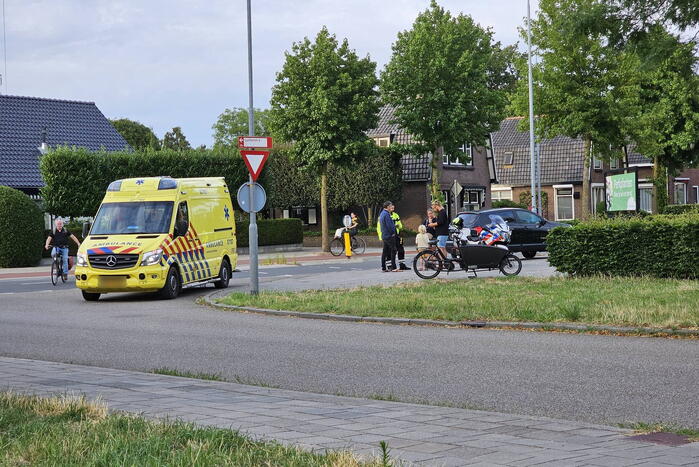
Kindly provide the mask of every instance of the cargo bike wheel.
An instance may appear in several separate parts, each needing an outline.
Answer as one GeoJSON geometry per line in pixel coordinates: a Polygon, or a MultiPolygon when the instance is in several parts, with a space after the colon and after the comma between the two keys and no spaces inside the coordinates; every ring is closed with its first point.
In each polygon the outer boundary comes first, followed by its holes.
{"type": "Polygon", "coordinates": [[[500,271],[506,276],[515,276],[519,274],[521,270],[522,266],[521,260],[518,257],[511,253],[509,253],[500,261],[499,267],[500,271]]]}
{"type": "Polygon", "coordinates": [[[431,279],[439,275],[443,268],[443,260],[436,250],[424,250],[416,255],[413,261],[413,269],[418,276],[423,279],[431,279]]]}

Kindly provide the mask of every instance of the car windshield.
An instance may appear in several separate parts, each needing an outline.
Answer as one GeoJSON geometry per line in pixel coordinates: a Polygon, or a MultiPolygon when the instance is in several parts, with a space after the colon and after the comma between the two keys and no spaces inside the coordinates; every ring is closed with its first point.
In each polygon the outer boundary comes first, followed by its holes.
{"type": "Polygon", "coordinates": [[[472,213],[462,213],[458,215],[462,222],[462,227],[469,227],[474,225],[478,216],[478,214],[472,213]]]}
{"type": "Polygon", "coordinates": [[[90,233],[92,235],[127,234],[151,234],[168,233],[172,215],[173,201],[158,201],[156,202],[129,202],[107,203],[101,206],[97,215],[90,233]]]}

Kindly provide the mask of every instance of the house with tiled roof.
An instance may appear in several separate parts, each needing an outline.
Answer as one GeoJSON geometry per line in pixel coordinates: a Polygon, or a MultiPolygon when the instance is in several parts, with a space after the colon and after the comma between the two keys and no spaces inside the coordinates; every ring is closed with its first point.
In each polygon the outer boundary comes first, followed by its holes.
{"type": "Polygon", "coordinates": [[[43,183],[39,169],[39,161],[43,154],[52,148],[62,145],[81,147],[96,151],[102,149],[109,151],[123,150],[130,147],[93,102],[84,102],[44,98],[0,95],[0,184],[18,189],[36,198],[43,183]]]}
{"type": "MultiPolygon", "coordinates": [[[[543,207],[543,216],[553,220],[568,220],[580,217],[582,210],[583,140],[562,136],[539,140],[541,188],[547,201],[543,207]]],[[[492,201],[503,200],[521,201],[530,198],[530,147],[528,130],[520,130],[519,125],[524,117],[512,117],[502,121],[499,130],[490,134],[499,183],[492,186],[492,201]]],[[[595,158],[591,165],[591,211],[595,212],[600,203],[605,200],[605,173],[624,168],[635,168],[638,172],[640,209],[650,212],[652,207],[652,161],[630,148],[625,157],[607,162],[595,158]]],[[[699,169],[687,169],[679,175],[668,179],[668,192],[671,202],[682,204],[699,202],[699,169]]]]}
{"type": "MultiPolygon", "coordinates": [[[[438,168],[440,187],[447,202],[448,216],[455,215],[457,211],[468,210],[477,210],[491,207],[490,184],[496,180],[493,158],[490,149],[465,143],[463,149],[466,157],[454,157],[445,154],[438,168]],[[453,182],[458,182],[462,189],[455,195],[453,182]]],[[[406,155],[402,156],[403,197],[396,205],[396,209],[400,214],[404,224],[409,228],[414,229],[421,223],[430,204],[431,198],[430,183],[432,174],[431,153],[418,156],[406,155]]],[[[373,139],[378,146],[385,147],[395,144],[409,144],[413,142],[413,137],[395,122],[394,108],[388,104],[381,108],[377,127],[367,132],[368,136],[373,139]]]]}

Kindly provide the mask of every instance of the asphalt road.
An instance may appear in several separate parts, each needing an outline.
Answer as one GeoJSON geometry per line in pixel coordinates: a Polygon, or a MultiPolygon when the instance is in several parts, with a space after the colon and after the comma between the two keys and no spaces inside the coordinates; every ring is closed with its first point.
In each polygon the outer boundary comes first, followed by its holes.
{"type": "MultiPolygon", "coordinates": [[[[263,266],[259,267],[261,283],[270,283],[269,288],[281,289],[326,288],[333,288],[344,285],[365,285],[405,281],[421,281],[412,271],[387,274],[381,274],[379,270],[380,259],[375,256],[358,256],[349,261],[341,258],[298,265],[280,265],[263,266]],[[344,273],[343,279],[330,278],[325,280],[325,273],[344,273]]],[[[74,288],[74,277],[70,274],[67,283],[59,282],[56,286],[52,285],[48,271],[45,276],[5,279],[0,274],[0,298],[4,295],[27,292],[38,292],[45,293],[74,288]]],[[[540,255],[530,260],[524,260],[521,275],[542,277],[552,275],[554,271],[548,264],[544,256],[540,255]]],[[[249,277],[247,266],[241,266],[233,275],[235,285],[244,286],[249,277]]],[[[448,274],[440,274],[439,278],[461,279],[467,276],[462,270],[448,274]]],[[[498,271],[484,271],[477,273],[484,278],[501,275],[498,271]]],[[[408,255],[407,265],[412,261],[412,255],[408,255]]]]}
{"type": "MultiPolygon", "coordinates": [[[[252,383],[263,383],[285,388],[335,394],[394,397],[402,400],[452,404],[466,407],[611,424],[636,421],[667,422],[699,428],[699,406],[695,390],[699,384],[699,341],[492,330],[473,330],[348,323],[273,317],[224,311],[194,304],[195,298],[213,289],[193,289],[174,301],[160,301],[144,295],[117,294],[95,303],[84,302],[76,289],[63,288],[41,293],[13,293],[0,296],[0,355],[146,371],[162,367],[221,374],[228,379],[252,383]]],[[[263,288],[284,288],[293,283],[327,286],[346,282],[347,277],[407,279],[412,275],[338,271],[319,264],[320,273],[303,267],[291,278],[279,267],[280,275],[263,279],[263,288]]],[[[238,275],[231,290],[245,290],[246,281],[238,275]]],[[[386,293],[401,293],[398,287],[386,293]]]]}

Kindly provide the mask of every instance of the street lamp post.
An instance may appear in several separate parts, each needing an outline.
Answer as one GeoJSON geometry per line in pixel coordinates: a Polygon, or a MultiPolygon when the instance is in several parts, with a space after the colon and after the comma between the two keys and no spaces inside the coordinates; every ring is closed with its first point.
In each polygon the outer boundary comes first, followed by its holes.
{"type": "MultiPolygon", "coordinates": [[[[251,209],[250,214],[249,231],[250,293],[256,296],[259,292],[258,269],[258,230],[256,222],[256,213],[253,211],[254,207],[254,181],[251,174],[249,177],[249,203],[251,209]]],[[[249,135],[254,136],[253,86],[252,49],[251,16],[251,0],[247,0],[247,30],[248,64],[249,96],[248,118],[249,135]]]]}
{"type": "Polygon", "coordinates": [[[532,62],[531,31],[530,0],[527,0],[527,31],[528,53],[528,80],[529,102],[530,142],[530,164],[531,198],[531,208],[533,212],[537,213],[538,209],[538,204],[537,202],[538,194],[536,190],[536,167],[537,163],[535,149],[535,138],[534,134],[535,130],[533,99],[533,83],[532,62]]]}

